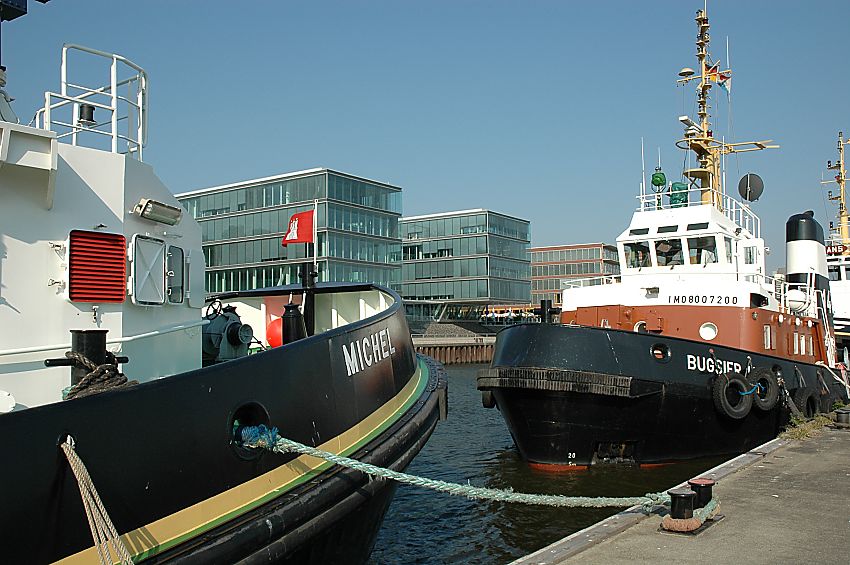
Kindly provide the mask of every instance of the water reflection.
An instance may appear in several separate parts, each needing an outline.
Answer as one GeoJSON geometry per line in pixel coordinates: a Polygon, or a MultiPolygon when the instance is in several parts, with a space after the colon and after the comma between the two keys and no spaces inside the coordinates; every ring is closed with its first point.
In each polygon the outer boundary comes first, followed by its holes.
{"type": "MultiPolygon", "coordinates": [[[[596,466],[584,471],[549,473],[531,468],[520,459],[499,411],[483,409],[475,385],[475,375],[480,366],[449,367],[450,408],[448,421],[441,423],[427,445],[408,469],[410,473],[449,481],[531,493],[591,496],[633,496],[666,489],[719,463],[723,458],[707,459],[648,469],[631,466],[596,466]]],[[[401,485],[386,518],[370,560],[371,564],[420,563],[508,563],[615,513],[619,509],[568,509],[470,500],[401,485]]]]}

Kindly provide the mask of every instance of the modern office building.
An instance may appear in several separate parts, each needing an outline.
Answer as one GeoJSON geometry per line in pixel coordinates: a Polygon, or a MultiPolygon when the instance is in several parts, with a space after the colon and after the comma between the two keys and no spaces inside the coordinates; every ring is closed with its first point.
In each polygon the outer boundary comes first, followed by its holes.
{"type": "Polygon", "coordinates": [[[530,240],[530,221],[482,209],[469,210],[408,217],[400,219],[400,233],[402,241],[402,270],[401,293],[406,302],[409,319],[479,320],[488,304],[527,304],[530,299],[530,265],[527,253],[530,240]]]}
{"type": "Polygon", "coordinates": [[[592,243],[535,247],[529,249],[531,260],[531,286],[532,304],[539,304],[542,299],[552,300],[552,306],[561,307],[561,291],[569,285],[584,285],[601,284],[603,277],[616,276],[620,273],[616,246],[602,243],[592,243]]]}
{"type": "Polygon", "coordinates": [[[305,244],[280,245],[292,214],[313,209],[316,200],[316,219],[319,281],[374,282],[398,288],[400,277],[400,245],[398,222],[401,215],[401,188],[325,168],[318,168],[186,192],[176,195],[184,207],[202,226],[206,266],[206,292],[219,292],[267,287],[297,282],[298,266],[312,256],[305,244]]]}

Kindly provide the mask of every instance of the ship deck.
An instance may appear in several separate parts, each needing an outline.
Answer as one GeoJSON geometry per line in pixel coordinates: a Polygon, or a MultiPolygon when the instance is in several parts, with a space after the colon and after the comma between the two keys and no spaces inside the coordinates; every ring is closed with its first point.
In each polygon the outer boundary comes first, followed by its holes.
{"type": "Polygon", "coordinates": [[[624,562],[702,564],[707,562],[724,563],[847,563],[850,548],[850,430],[825,429],[821,435],[800,441],[776,439],[700,475],[717,478],[714,494],[721,502],[719,513],[725,517],[696,534],[676,534],[660,531],[660,514],[643,515],[636,509],[629,509],[516,561],[514,565],[603,564],[624,562]]]}

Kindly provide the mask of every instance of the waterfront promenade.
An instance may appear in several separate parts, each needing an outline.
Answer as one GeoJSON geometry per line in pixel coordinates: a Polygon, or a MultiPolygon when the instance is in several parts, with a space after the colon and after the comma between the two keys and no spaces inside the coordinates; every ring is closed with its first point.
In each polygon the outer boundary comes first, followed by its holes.
{"type": "Polygon", "coordinates": [[[631,509],[576,533],[533,554],[515,561],[515,565],[650,563],[702,564],[707,563],[743,563],[762,564],[793,563],[850,564],[850,430],[825,429],[821,435],[803,440],[775,440],[701,475],[718,478],[714,491],[721,502],[720,514],[726,516],[697,535],[674,534],[659,531],[661,516],[655,513],[647,517],[631,509]]]}

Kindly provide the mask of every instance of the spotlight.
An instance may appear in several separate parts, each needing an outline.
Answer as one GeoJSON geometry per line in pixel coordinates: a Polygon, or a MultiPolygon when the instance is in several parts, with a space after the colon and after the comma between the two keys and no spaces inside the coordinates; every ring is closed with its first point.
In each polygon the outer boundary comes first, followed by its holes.
{"type": "Polygon", "coordinates": [[[137,206],[133,209],[133,213],[137,213],[141,217],[152,221],[169,225],[175,225],[181,220],[183,212],[181,208],[168,205],[152,199],[142,199],[137,206]]]}

